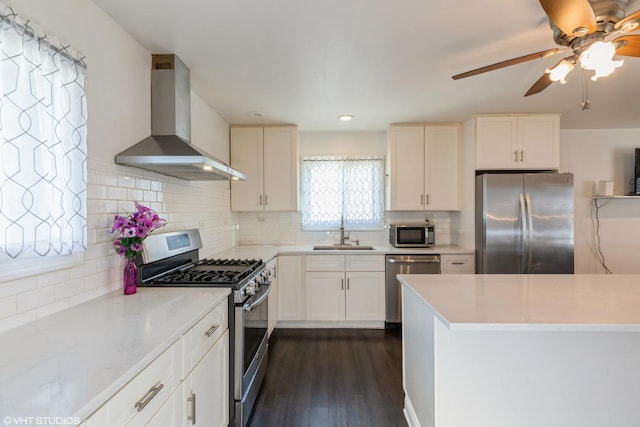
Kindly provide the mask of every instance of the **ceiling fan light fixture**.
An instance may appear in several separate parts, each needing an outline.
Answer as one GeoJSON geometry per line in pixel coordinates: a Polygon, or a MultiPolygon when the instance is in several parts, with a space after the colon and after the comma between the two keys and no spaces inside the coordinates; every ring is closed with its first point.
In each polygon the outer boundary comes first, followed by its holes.
{"type": "Polygon", "coordinates": [[[566,82],[565,78],[568,74],[574,68],[574,64],[564,59],[559,63],[555,67],[551,69],[548,68],[544,71],[549,74],[549,78],[553,81],[558,81],[562,84],[565,84],[566,82]]]}
{"type": "Polygon", "coordinates": [[[595,75],[591,78],[594,82],[600,77],[604,77],[609,75],[617,68],[623,65],[623,60],[613,60],[613,56],[615,55],[615,45],[610,42],[597,41],[590,45],[580,56],[580,63],[582,68],[595,71],[595,75]]]}

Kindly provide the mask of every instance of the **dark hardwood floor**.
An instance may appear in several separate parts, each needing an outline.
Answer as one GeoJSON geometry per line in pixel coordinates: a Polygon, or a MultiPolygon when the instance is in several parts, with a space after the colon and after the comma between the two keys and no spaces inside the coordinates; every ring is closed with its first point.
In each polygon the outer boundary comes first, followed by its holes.
{"type": "Polygon", "coordinates": [[[326,329],[275,329],[270,341],[268,370],[248,427],[324,427],[328,426],[351,427],[407,427],[402,410],[403,406],[401,343],[401,332],[396,330],[326,329]]]}

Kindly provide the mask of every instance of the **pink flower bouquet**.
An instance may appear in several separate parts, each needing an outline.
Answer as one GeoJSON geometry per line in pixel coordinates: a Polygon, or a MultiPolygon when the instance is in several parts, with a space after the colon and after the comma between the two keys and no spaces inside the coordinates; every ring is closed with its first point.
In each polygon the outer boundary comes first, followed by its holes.
{"type": "Polygon", "coordinates": [[[160,218],[156,212],[147,207],[141,205],[135,201],[136,212],[126,216],[115,215],[111,233],[117,232],[118,236],[113,244],[116,252],[121,256],[128,258],[133,258],[143,251],[143,247],[142,242],[152,231],[164,225],[166,220],[160,218]]]}

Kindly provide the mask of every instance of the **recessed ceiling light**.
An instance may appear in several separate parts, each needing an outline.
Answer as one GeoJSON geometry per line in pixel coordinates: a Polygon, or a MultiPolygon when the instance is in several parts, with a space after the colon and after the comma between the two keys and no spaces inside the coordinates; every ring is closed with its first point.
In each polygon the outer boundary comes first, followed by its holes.
{"type": "Polygon", "coordinates": [[[339,115],[338,118],[342,121],[350,121],[355,117],[352,115],[339,115]]]}
{"type": "Polygon", "coordinates": [[[256,111],[251,111],[253,112],[249,112],[248,115],[249,116],[253,118],[259,118],[263,117],[263,113],[256,111]]]}

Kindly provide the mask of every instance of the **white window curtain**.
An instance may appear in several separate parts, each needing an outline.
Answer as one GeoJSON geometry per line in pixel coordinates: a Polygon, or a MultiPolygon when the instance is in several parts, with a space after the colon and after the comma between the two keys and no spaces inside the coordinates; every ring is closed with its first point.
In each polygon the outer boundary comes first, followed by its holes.
{"type": "Polygon", "coordinates": [[[71,254],[85,249],[87,244],[86,205],[87,114],[84,85],[86,74],[86,65],[81,55],[22,19],[4,4],[0,4],[0,259],[53,256],[71,254]]]}
{"type": "Polygon", "coordinates": [[[302,224],[304,229],[329,229],[338,228],[343,220],[345,228],[356,229],[376,229],[384,227],[384,158],[375,156],[342,157],[338,156],[304,157],[302,164],[302,224]]]}

